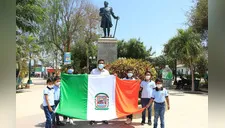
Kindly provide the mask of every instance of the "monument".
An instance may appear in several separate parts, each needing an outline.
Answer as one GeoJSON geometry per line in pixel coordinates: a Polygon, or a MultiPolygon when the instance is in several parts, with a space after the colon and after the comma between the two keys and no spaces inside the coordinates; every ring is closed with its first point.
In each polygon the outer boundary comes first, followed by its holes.
{"type": "Polygon", "coordinates": [[[104,35],[103,37],[98,39],[98,54],[97,59],[104,59],[106,63],[110,63],[116,60],[117,58],[117,39],[115,39],[115,35],[118,19],[119,21],[119,17],[114,15],[114,13],[112,7],[109,7],[107,1],[104,2],[104,7],[100,8],[100,12],[99,15],[100,15],[102,19],[101,20],[101,28],[103,28],[104,35]],[[116,23],[113,37],[111,36],[110,35],[110,28],[114,25],[112,24],[111,15],[115,20],[116,18],[116,23]]]}

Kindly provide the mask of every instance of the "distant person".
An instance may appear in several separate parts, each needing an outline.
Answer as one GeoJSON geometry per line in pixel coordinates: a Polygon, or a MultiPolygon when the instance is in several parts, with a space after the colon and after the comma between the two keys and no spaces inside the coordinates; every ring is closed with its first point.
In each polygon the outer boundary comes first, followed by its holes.
{"type": "MultiPolygon", "coordinates": [[[[133,70],[132,69],[128,69],[127,72],[126,76],[127,75],[125,78],[122,79],[127,80],[135,80],[135,78],[133,76],[133,70]]],[[[132,123],[133,115],[131,115],[133,114],[129,115],[128,114],[127,119],[125,123],[127,124],[131,124],[132,123]]]]}
{"type": "Polygon", "coordinates": [[[165,128],[164,116],[165,112],[165,106],[166,108],[165,102],[166,100],[168,107],[168,111],[170,108],[169,99],[167,90],[162,85],[162,80],[158,79],[154,82],[156,82],[156,86],[155,90],[154,90],[150,101],[147,106],[147,107],[151,106],[151,105],[154,100],[154,127],[152,128],[157,128],[158,123],[158,119],[160,116],[161,128],[165,128]]]}
{"type": "Polygon", "coordinates": [[[50,79],[47,79],[47,86],[48,87],[44,88],[43,95],[43,107],[46,119],[45,128],[52,128],[53,126],[53,124],[52,120],[54,119],[54,113],[53,111],[55,110],[54,97],[53,81],[52,78],[48,78],[50,79]]]}
{"type": "MultiPolygon", "coordinates": [[[[54,91],[54,99],[55,107],[57,107],[60,101],[60,77],[56,76],[54,79],[54,87],[53,85],[54,91]]],[[[59,126],[63,126],[65,125],[61,122],[60,121],[59,116],[56,112],[55,116],[54,121],[53,119],[54,124],[59,126]]]]}
{"type": "MultiPolygon", "coordinates": [[[[92,70],[90,74],[93,75],[110,75],[108,70],[104,69],[104,61],[105,60],[101,59],[99,60],[98,61],[98,67],[92,70]]],[[[96,121],[92,120],[88,123],[91,125],[93,125],[95,122],[96,121]]],[[[108,121],[105,120],[101,122],[105,123],[103,124],[108,124],[108,121]]]]}
{"type": "MultiPolygon", "coordinates": [[[[150,71],[146,71],[145,74],[145,80],[142,81],[140,86],[142,91],[141,98],[141,102],[142,108],[147,107],[145,106],[149,103],[150,99],[152,96],[153,89],[156,87],[155,82],[151,80],[152,76],[150,71]]],[[[147,108],[148,110],[148,125],[152,125],[151,117],[152,113],[152,106],[151,106],[147,108]]],[[[144,125],[145,124],[146,114],[146,108],[142,113],[142,118],[141,125],[144,125]]]]}

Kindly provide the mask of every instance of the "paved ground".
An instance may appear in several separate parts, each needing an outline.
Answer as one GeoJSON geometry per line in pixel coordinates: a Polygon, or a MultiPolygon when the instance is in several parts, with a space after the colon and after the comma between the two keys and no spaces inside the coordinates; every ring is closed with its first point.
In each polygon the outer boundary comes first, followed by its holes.
{"type": "MultiPolygon", "coordinates": [[[[171,109],[165,113],[165,118],[166,128],[208,128],[208,93],[196,94],[191,94],[187,92],[183,92],[171,90],[170,93],[170,99],[171,109]]],[[[16,94],[16,112],[17,128],[40,128],[44,127],[45,118],[43,110],[41,109],[42,97],[42,91],[44,87],[45,81],[37,78],[33,78],[34,85],[30,89],[22,90],[16,94]]],[[[124,125],[124,119],[117,119],[109,122],[109,125],[104,125],[100,124],[92,126],[89,126],[87,121],[82,121],[74,120],[78,125],[73,126],[69,125],[62,127],[63,128],[120,128],[148,128],[154,126],[148,126],[147,124],[143,126],[140,125],[141,119],[139,114],[135,116],[132,125],[124,125]]]]}

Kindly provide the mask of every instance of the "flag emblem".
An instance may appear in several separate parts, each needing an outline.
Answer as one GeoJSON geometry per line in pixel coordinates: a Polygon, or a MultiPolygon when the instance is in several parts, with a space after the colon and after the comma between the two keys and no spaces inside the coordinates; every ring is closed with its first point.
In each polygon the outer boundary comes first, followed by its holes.
{"type": "Polygon", "coordinates": [[[103,93],[98,93],[95,97],[95,109],[98,110],[108,110],[109,108],[108,109],[109,105],[109,98],[107,94],[103,93]]]}

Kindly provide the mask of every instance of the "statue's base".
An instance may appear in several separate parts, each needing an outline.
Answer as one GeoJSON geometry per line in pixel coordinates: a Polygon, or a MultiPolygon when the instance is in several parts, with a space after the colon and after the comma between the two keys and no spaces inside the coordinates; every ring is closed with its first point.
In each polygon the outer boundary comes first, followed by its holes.
{"type": "Polygon", "coordinates": [[[113,38],[99,38],[98,41],[98,54],[97,58],[98,60],[100,59],[104,59],[105,61],[105,63],[110,63],[114,62],[117,58],[117,39],[113,38]]]}

